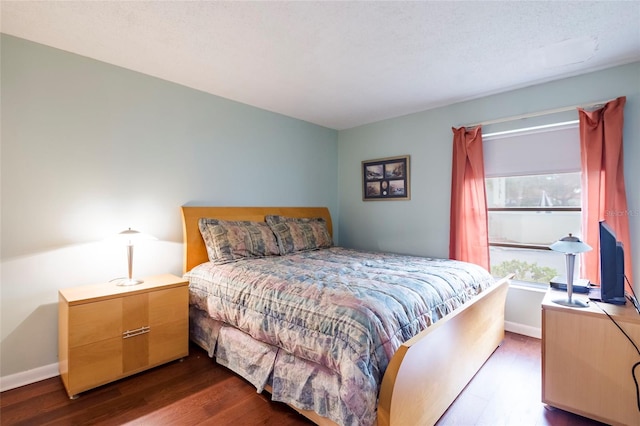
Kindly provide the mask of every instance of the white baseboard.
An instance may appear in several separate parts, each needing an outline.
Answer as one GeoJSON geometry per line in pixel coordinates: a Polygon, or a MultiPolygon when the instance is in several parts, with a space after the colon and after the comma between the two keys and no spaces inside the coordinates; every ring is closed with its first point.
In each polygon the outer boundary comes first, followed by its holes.
{"type": "Polygon", "coordinates": [[[523,324],[513,322],[505,321],[505,331],[507,331],[535,338],[541,339],[541,329],[539,328],[523,324]]]}
{"type": "Polygon", "coordinates": [[[12,389],[33,383],[53,377],[58,376],[59,372],[58,363],[48,365],[25,371],[2,377],[0,377],[0,392],[12,389]]]}

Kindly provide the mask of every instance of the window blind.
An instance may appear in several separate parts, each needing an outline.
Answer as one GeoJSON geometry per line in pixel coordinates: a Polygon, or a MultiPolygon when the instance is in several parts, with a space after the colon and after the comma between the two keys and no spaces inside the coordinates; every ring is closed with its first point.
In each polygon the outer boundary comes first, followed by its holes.
{"type": "Polygon", "coordinates": [[[574,172],[581,171],[580,160],[579,126],[577,122],[569,122],[554,125],[483,135],[483,151],[485,166],[485,174],[486,178],[495,177],[531,175],[574,172]]]}

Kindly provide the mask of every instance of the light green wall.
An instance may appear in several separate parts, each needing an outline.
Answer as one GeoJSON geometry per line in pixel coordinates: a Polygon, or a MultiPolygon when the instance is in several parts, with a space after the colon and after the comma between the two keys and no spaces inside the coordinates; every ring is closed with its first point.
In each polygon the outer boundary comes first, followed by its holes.
{"type": "MultiPolygon", "coordinates": [[[[634,278],[636,293],[640,293],[640,188],[640,80],[640,62],[628,65],[548,83],[374,123],[339,132],[339,229],[342,245],[366,249],[395,251],[405,253],[442,257],[448,257],[451,170],[452,156],[452,128],[492,120],[626,96],[624,137],[625,177],[630,216],[631,240],[634,251],[634,278]],[[362,202],[360,161],[405,154],[411,155],[411,201],[362,202]]],[[[484,129],[489,132],[517,127],[524,127],[560,119],[577,118],[577,112],[572,112],[489,126],[484,129]]],[[[534,327],[540,327],[539,309],[534,315],[523,316],[518,313],[531,311],[515,306],[507,306],[507,320],[534,327]]],[[[513,304],[525,299],[519,295],[509,294],[513,304]]],[[[540,294],[532,295],[531,303],[539,305],[540,294]]]]}
{"type": "Polygon", "coordinates": [[[1,324],[2,337],[0,373],[1,377],[57,362],[57,289],[103,281],[126,275],[126,253],[124,247],[114,247],[101,240],[130,226],[158,237],[159,241],[135,248],[134,273],[140,276],[168,272],[182,274],[182,234],[180,208],[182,204],[235,205],[297,205],[328,206],[337,224],[337,131],[234,102],[148,76],[2,34],[1,43],[1,83],[2,135],[1,160],[2,217],[1,324]]]}

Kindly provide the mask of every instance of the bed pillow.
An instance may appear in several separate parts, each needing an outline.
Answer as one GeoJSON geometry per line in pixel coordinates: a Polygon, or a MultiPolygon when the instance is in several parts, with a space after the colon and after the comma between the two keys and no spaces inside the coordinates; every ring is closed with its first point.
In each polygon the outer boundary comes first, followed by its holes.
{"type": "Polygon", "coordinates": [[[265,217],[266,222],[271,228],[276,237],[279,250],[282,255],[300,251],[327,248],[332,246],[332,240],[327,227],[326,221],[322,218],[296,218],[274,215],[270,215],[265,217]]]}
{"type": "Polygon", "coordinates": [[[274,234],[270,227],[264,222],[240,221],[229,221],[207,218],[200,218],[198,224],[207,249],[209,260],[214,263],[220,264],[232,262],[248,258],[255,258],[279,255],[279,248],[274,234]]]}

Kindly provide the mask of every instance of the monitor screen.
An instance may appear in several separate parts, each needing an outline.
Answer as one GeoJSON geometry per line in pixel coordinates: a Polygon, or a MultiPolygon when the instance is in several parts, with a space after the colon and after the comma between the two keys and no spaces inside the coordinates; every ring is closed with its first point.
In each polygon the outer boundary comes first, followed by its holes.
{"type": "Polygon", "coordinates": [[[600,224],[600,258],[601,280],[600,284],[601,290],[601,300],[607,303],[622,304],[626,303],[624,281],[624,249],[622,243],[617,241],[615,233],[609,225],[603,220],[600,224]]]}

